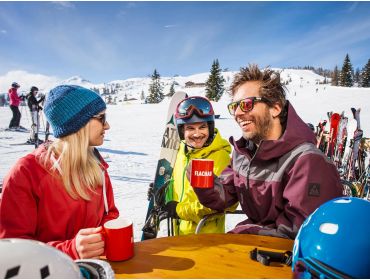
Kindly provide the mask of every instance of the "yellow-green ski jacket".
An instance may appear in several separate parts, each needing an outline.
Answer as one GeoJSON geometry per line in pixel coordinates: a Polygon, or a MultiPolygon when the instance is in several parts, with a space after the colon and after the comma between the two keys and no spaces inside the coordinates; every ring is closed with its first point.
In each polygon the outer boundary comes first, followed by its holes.
{"type": "MultiPolygon", "coordinates": [[[[214,160],[214,174],[219,176],[224,169],[226,168],[230,161],[231,146],[228,141],[222,138],[218,130],[215,128],[216,134],[214,139],[210,145],[200,149],[196,149],[186,152],[185,143],[181,142],[173,173],[173,200],[178,201],[176,211],[181,220],[174,220],[175,235],[183,235],[195,233],[196,227],[198,223],[203,217],[205,215],[216,212],[202,205],[201,205],[186,176],[186,170],[189,163],[192,159],[210,159],[214,160]]],[[[201,233],[225,233],[225,217],[223,216],[206,222],[201,231],[201,233]]]]}

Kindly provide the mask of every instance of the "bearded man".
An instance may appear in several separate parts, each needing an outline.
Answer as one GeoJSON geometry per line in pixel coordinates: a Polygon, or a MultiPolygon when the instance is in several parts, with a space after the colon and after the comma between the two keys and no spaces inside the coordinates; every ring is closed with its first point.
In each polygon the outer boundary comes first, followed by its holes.
{"type": "Polygon", "coordinates": [[[243,212],[247,215],[247,219],[236,226],[230,233],[246,233],[273,236],[294,239],[303,221],[317,208],[326,201],[342,195],[342,188],[339,175],[334,165],[316,146],[316,137],[307,125],[297,114],[290,102],[286,100],[285,88],[280,79],[279,73],[268,68],[262,71],[255,64],[242,69],[235,77],[231,89],[232,102],[228,106],[229,111],[239,125],[243,135],[238,141],[231,137],[230,141],[234,148],[231,164],[222,173],[220,177],[215,177],[215,188],[206,189],[194,188],[200,202],[207,207],[222,212],[228,207],[239,201],[243,212]]]}

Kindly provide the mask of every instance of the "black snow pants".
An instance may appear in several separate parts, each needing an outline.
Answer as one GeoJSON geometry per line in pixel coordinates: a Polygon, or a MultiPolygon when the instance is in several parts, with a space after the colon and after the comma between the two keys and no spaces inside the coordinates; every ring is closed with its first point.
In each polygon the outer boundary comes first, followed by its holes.
{"type": "Polygon", "coordinates": [[[11,109],[13,115],[9,125],[9,128],[19,127],[20,124],[21,114],[18,106],[10,105],[10,109],[11,109]]]}

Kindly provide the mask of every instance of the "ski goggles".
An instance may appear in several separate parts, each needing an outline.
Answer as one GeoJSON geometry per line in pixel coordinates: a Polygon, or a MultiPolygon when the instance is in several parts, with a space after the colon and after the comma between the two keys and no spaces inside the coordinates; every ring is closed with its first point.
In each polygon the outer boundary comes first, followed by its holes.
{"type": "Polygon", "coordinates": [[[192,97],[185,99],[178,104],[175,116],[176,119],[184,119],[191,118],[195,112],[199,117],[206,117],[213,116],[214,112],[211,104],[206,98],[200,97],[192,97]]]}
{"type": "Polygon", "coordinates": [[[229,113],[234,116],[236,111],[238,107],[244,112],[246,112],[251,111],[254,107],[255,102],[261,102],[270,103],[269,100],[263,97],[249,97],[238,101],[229,103],[227,107],[228,107],[229,113]]]}
{"type": "Polygon", "coordinates": [[[92,118],[99,120],[102,124],[104,126],[107,122],[106,117],[106,113],[102,113],[104,114],[94,115],[92,118]]]}
{"type": "Polygon", "coordinates": [[[305,259],[298,259],[295,264],[293,268],[293,278],[298,279],[347,279],[352,277],[341,272],[321,262],[314,258],[303,260],[305,259]]]}

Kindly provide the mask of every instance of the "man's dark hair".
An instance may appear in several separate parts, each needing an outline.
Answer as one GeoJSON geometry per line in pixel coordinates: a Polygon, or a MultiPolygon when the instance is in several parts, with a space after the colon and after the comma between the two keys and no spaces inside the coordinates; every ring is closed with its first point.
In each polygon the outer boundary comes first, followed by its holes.
{"type": "Polygon", "coordinates": [[[272,70],[268,67],[262,71],[258,67],[258,65],[254,64],[250,64],[244,68],[240,68],[240,72],[235,75],[233,82],[230,88],[230,93],[233,97],[238,88],[245,83],[251,81],[257,81],[261,83],[260,92],[260,96],[265,98],[270,101],[269,107],[273,104],[277,103],[281,106],[282,110],[279,116],[281,124],[285,124],[286,120],[287,111],[286,106],[287,102],[286,99],[285,86],[281,83],[280,78],[280,73],[272,70]]]}

